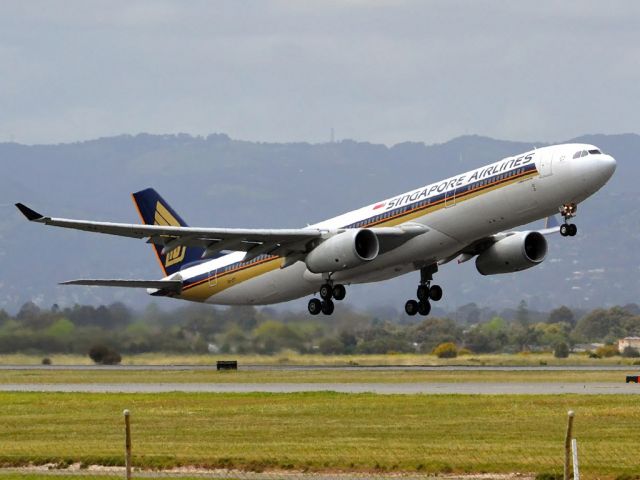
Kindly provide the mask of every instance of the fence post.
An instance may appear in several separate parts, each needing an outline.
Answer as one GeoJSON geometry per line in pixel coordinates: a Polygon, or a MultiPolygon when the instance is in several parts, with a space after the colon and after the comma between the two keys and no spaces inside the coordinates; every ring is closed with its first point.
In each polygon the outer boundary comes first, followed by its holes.
{"type": "Polygon", "coordinates": [[[568,422],[565,440],[565,450],[564,467],[563,480],[569,480],[570,478],[571,447],[572,431],[574,415],[574,411],[568,411],[568,422]]]}
{"type": "Polygon", "coordinates": [[[125,409],[123,413],[125,421],[125,458],[126,480],[131,480],[131,440],[130,417],[130,413],[128,409],[125,409]]]}
{"type": "Polygon", "coordinates": [[[579,467],[578,460],[577,441],[574,437],[574,439],[572,439],[573,469],[573,480],[580,480],[579,467]]]}

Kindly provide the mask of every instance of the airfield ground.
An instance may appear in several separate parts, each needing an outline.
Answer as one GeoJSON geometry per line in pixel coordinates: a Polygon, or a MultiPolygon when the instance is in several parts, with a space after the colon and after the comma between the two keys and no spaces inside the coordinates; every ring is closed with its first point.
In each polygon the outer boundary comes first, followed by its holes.
{"type": "MultiPolygon", "coordinates": [[[[640,370],[640,360],[616,356],[608,358],[590,358],[584,353],[572,354],[566,359],[555,358],[551,353],[486,354],[480,355],[465,355],[450,359],[439,359],[435,355],[419,354],[355,355],[339,355],[301,354],[293,352],[287,352],[277,355],[238,355],[234,354],[198,355],[146,354],[123,355],[122,365],[215,365],[217,360],[237,359],[240,365],[283,365],[352,366],[412,366],[423,365],[442,366],[453,365],[486,366],[625,366],[636,366],[640,370]]],[[[41,363],[43,356],[16,354],[0,355],[0,365],[36,365],[41,363]]],[[[92,365],[93,363],[87,355],[51,355],[49,358],[54,365],[92,365]]]]}
{"type": "Polygon", "coordinates": [[[430,371],[404,369],[354,370],[333,369],[329,370],[253,370],[223,371],[192,369],[169,370],[87,369],[54,370],[46,367],[38,367],[30,370],[13,370],[0,368],[0,384],[89,384],[98,383],[107,384],[123,383],[146,384],[169,383],[176,384],[185,383],[263,383],[267,384],[280,383],[346,384],[403,383],[476,383],[480,382],[491,383],[597,383],[608,382],[623,383],[626,375],[640,370],[632,368],[621,370],[476,370],[452,371],[446,370],[430,371]]]}
{"type": "MultiPolygon", "coordinates": [[[[576,436],[579,440],[583,478],[612,478],[640,471],[637,453],[640,404],[634,395],[388,395],[317,392],[277,394],[261,393],[194,393],[120,394],[0,392],[0,463],[7,468],[41,464],[122,465],[122,409],[132,410],[135,466],[150,469],[190,466],[283,472],[361,472],[379,475],[393,472],[450,474],[487,472],[506,473],[561,472],[566,411],[576,410],[576,436]]],[[[398,383],[425,382],[460,383],[469,382],[582,383],[623,381],[625,371],[503,370],[439,371],[334,369],[215,371],[209,369],[147,370],[43,369],[0,370],[0,385],[11,384],[171,383],[280,383],[356,382],[398,383]]]]}
{"type": "Polygon", "coordinates": [[[572,409],[577,412],[576,433],[582,445],[584,470],[605,473],[624,473],[630,466],[612,464],[612,455],[634,457],[637,447],[640,406],[634,397],[566,396],[482,396],[341,394],[323,392],[296,394],[112,394],[0,393],[2,433],[0,463],[9,466],[56,462],[107,465],[123,464],[121,414],[124,407],[132,410],[136,465],[147,468],[166,468],[189,465],[217,468],[384,471],[437,472],[535,472],[557,470],[561,464],[566,411],[572,409]]]}

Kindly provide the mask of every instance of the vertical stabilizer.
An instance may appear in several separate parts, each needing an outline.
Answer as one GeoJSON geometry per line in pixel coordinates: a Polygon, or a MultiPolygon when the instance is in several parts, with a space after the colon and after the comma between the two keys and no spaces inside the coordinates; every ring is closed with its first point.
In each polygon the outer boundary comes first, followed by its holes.
{"type": "MultiPolygon", "coordinates": [[[[187,225],[184,221],[158,193],[153,188],[149,188],[132,194],[133,201],[144,224],[151,225],[174,226],[181,226],[186,227],[187,225]]],[[[163,245],[152,244],[162,269],[167,276],[177,272],[185,265],[199,261],[204,253],[204,249],[196,247],[178,246],[172,250],[163,254],[163,245]]]]}

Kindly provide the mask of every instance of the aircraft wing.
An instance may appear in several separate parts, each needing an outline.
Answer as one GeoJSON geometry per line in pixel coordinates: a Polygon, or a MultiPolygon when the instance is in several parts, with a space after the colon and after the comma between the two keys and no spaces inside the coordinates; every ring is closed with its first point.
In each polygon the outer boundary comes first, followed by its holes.
{"type": "MultiPolygon", "coordinates": [[[[439,260],[438,264],[443,265],[457,258],[459,263],[465,263],[481,253],[495,243],[509,236],[520,233],[516,231],[506,231],[476,240],[459,251],[443,259],[439,260]]],[[[555,216],[546,217],[544,228],[536,230],[539,233],[546,236],[560,232],[560,226],[555,216]]]]}
{"type": "MultiPolygon", "coordinates": [[[[331,232],[324,230],[307,228],[303,229],[257,229],[211,228],[114,223],[47,217],[18,202],[16,206],[27,219],[34,222],[65,228],[141,239],[148,238],[147,242],[163,246],[163,254],[181,246],[205,248],[205,258],[223,250],[242,251],[250,252],[244,260],[249,260],[263,254],[283,256],[308,253],[310,241],[324,238],[341,231],[331,232]]],[[[373,228],[380,241],[381,253],[395,248],[409,239],[428,230],[423,225],[410,225],[395,227],[373,228]]]]}

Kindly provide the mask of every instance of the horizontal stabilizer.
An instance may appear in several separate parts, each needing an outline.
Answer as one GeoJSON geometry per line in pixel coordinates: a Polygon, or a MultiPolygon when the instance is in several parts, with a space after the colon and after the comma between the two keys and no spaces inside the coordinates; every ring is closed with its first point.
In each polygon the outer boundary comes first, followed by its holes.
{"type": "Polygon", "coordinates": [[[112,287],[143,288],[148,288],[176,292],[180,292],[183,283],[179,280],[133,280],[111,279],[79,279],[59,283],[63,285],[103,286],[112,287]]]}

